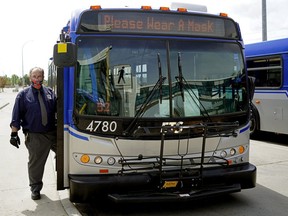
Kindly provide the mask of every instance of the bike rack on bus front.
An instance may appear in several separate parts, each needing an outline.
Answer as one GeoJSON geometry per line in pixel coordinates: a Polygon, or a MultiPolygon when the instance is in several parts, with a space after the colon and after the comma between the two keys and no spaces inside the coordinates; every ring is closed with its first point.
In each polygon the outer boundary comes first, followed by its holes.
{"type": "MultiPolygon", "coordinates": [[[[123,158],[118,161],[122,165],[122,169],[118,172],[121,174],[136,172],[150,171],[158,173],[159,176],[158,189],[165,189],[169,188],[169,184],[176,184],[180,181],[179,187],[183,187],[183,182],[188,181],[190,186],[197,188],[202,185],[202,179],[203,169],[205,165],[214,165],[216,164],[222,166],[228,165],[228,161],[224,158],[213,155],[205,156],[206,140],[207,138],[229,136],[237,136],[235,129],[239,126],[239,122],[219,123],[208,123],[204,123],[193,125],[184,126],[180,124],[177,124],[173,126],[149,127],[139,127],[133,132],[139,136],[143,134],[149,134],[151,130],[160,129],[161,140],[159,157],[145,157],[141,154],[134,158],[123,158]],[[202,131],[201,136],[203,136],[200,157],[191,156],[187,156],[187,152],[183,154],[178,153],[178,158],[172,157],[165,157],[164,153],[165,143],[165,136],[178,136],[181,134],[185,134],[189,143],[191,130],[196,130],[194,129],[202,131]],[[177,175],[174,175],[176,171],[177,175]]],[[[177,141],[180,142],[180,136],[177,141]]],[[[188,149],[189,144],[188,142],[187,147],[188,149]]]]}

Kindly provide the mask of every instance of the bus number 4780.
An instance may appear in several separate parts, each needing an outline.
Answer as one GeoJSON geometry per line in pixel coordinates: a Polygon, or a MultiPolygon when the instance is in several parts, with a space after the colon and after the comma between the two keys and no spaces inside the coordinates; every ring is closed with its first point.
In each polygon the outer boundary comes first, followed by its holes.
{"type": "Polygon", "coordinates": [[[91,132],[99,131],[104,132],[115,132],[117,129],[117,123],[114,121],[108,122],[110,121],[93,121],[95,120],[91,121],[89,125],[87,126],[86,130],[87,130],[91,132]]]}

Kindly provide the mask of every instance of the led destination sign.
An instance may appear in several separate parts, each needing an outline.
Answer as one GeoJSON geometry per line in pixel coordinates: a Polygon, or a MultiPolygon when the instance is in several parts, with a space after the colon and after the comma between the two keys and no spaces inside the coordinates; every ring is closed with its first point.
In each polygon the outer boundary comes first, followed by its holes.
{"type": "Polygon", "coordinates": [[[110,12],[102,11],[87,11],[81,17],[79,32],[106,32],[125,33],[148,34],[158,34],[194,36],[204,36],[232,38],[237,38],[237,31],[234,22],[230,19],[213,16],[207,16],[191,14],[169,13],[161,13],[137,11],[139,12],[131,11],[108,11],[110,12]]]}
{"type": "MultiPolygon", "coordinates": [[[[172,32],[188,32],[211,33],[215,33],[215,23],[210,20],[189,19],[185,20],[181,19],[177,20],[171,20],[169,21],[149,16],[148,16],[143,19],[139,19],[136,17],[132,20],[120,17],[116,17],[112,15],[104,15],[104,25],[112,26],[113,30],[121,29],[125,29],[146,31],[151,32],[149,31],[172,32]]],[[[220,28],[223,33],[223,24],[220,28]]]]}

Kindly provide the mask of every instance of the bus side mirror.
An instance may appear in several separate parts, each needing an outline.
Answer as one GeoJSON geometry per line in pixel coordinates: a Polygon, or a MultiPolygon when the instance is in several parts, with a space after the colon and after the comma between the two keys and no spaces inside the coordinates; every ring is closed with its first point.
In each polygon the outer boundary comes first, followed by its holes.
{"type": "Polygon", "coordinates": [[[249,93],[249,98],[251,102],[253,98],[254,97],[255,87],[255,79],[257,78],[250,76],[248,76],[249,93]]]}
{"type": "Polygon", "coordinates": [[[54,64],[58,67],[64,67],[75,66],[76,62],[77,62],[76,55],[76,45],[70,42],[66,43],[62,43],[62,42],[54,45],[53,56],[54,64]]]}

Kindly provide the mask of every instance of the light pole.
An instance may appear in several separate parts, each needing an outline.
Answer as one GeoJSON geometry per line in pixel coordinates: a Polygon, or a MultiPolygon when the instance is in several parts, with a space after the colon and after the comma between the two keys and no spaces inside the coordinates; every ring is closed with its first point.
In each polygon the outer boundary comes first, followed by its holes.
{"type": "Polygon", "coordinates": [[[262,41],[267,41],[267,13],[266,0],[262,0],[262,41]]]}
{"type": "Polygon", "coordinates": [[[24,48],[28,43],[33,42],[33,40],[30,40],[26,41],[24,44],[23,42],[22,49],[22,85],[24,89],[25,80],[24,75],[24,48]]]}

